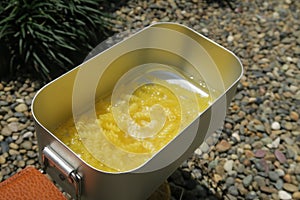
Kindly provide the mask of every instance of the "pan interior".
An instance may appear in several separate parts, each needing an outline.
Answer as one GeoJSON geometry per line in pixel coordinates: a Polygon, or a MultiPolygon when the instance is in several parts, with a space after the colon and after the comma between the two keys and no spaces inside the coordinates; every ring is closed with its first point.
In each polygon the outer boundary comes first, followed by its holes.
{"type": "Polygon", "coordinates": [[[152,156],[163,148],[209,106],[213,100],[213,96],[200,75],[196,73],[193,67],[184,59],[176,55],[166,51],[155,49],[140,49],[121,56],[108,67],[99,81],[96,96],[95,94],[96,103],[95,107],[97,119],[97,127],[90,125],[88,117],[83,114],[75,127],[74,120],[70,119],[53,132],[64,143],[68,146],[84,160],[91,165],[98,169],[105,171],[116,171],[122,172],[132,170],[146,163],[152,156]],[[156,134],[146,137],[143,135],[145,127],[153,122],[153,118],[155,118],[153,127],[156,128],[160,122],[164,121],[158,129],[156,134]],[[122,108],[118,108],[118,102],[123,102],[128,99],[128,110],[122,108]],[[132,125],[133,122],[135,127],[143,127],[137,130],[134,135],[128,130],[132,130],[128,124],[132,125]],[[117,85],[120,89],[116,92],[117,85]],[[120,83],[120,79],[125,81],[120,83]],[[127,119],[131,119],[129,124],[127,119]]]}

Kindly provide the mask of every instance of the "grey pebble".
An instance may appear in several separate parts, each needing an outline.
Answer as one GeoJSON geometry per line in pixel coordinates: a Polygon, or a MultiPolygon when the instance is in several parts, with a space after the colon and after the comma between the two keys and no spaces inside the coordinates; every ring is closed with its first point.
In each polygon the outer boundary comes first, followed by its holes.
{"type": "Polygon", "coordinates": [[[283,186],[284,183],[282,179],[278,179],[274,185],[277,190],[281,190],[283,186]]]}
{"type": "Polygon", "coordinates": [[[264,145],[262,141],[254,141],[256,142],[252,143],[252,147],[255,149],[261,149],[264,145]]]}
{"type": "Polygon", "coordinates": [[[242,163],[238,163],[234,165],[234,169],[239,173],[243,173],[245,171],[245,167],[242,163]]]}
{"type": "Polygon", "coordinates": [[[32,159],[30,159],[26,161],[26,165],[34,165],[36,162],[36,160],[32,159]]]}
{"type": "Polygon", "coordinates": [[[29,138],[33,137],[34,134],[30,131],[28,131],[24,133],[23,136],[24,140],[25,138],[29,138]]]}
{"type": "Polygon", "coordinates": [[[247,194],[246,195],[245,199],[248,200],[253,200],[257,198],[257,194],[253,191],[251,191],[247,194]]]}
{"type": "Polygon", "coordinates": [[[35,130],[34,126],[28,126],[26,129],[29,131],[34,132],[35,130]]]}
{"type": "Polygon", "coordinates": [[[285,137],[284,140],[288,145],[293,145],[294,141],[291,137],[285,137]]]}
{"type": "Polygon", "coordinates": [[[239,194],[238,190],[236,186],[230,186],[228,189],[229,193],[234,196],[238,196],[239,194]]]}
{"type": "Polygon", "coordinates": [[[35,152],[31,150],[27,151],[27,154],[26,154],[29,158],[33,158],[37,157],[37,152],[35,152]]]}
{"type": "Polygon", "coordinates": [[[18,112],[14,112],[14,116],[18,118],[25,117],[24,113],[18,112]]]}
{"type": "Polygon", "coordinates": [[[259,159],[255,159],[254,162],[256,168],[261,172],[265,172],[266,168],[264,164],[263,166],[263,164],[259,159]]]}
{"type": "Polygon", "coordinates": [[[228,177],[225,182],[226,186],[228,187],[234,184],[235,183],[235,179],[232,177],[228,177]]]}
{"type": "Polygon", "coordinates": [[[28,106],[26,104],[22,103],[20,104],[19,104],[14,108],[16,112],[23,112],[28,110],[28,106]]]}
{"type": "Polygon", "coordinates": [[[285,175],[285,171],[282,169],[278,169],[274,170],[276,171],[279,176],[279,177],[283,177],[285,175]]]}
{"type": "Polygon", "coordinates": [[[208,170],[209,169],[212,170],[210,169],[215,169],[218,163],[218,160],[214,160],[210,162],[208,166],[208,170]]]}
{"type": "Polygon", "coordinates": [[[251,174],[247,176],[242,180],[244,181],[242,181],[244,186],[247,187],[252,183],[253,177],[251,174]]]}
{"type": "Polygon", "coordinates": [[[261,143],[262,141],[264,145],[271,144],[273,140],[269,137],[265,137],[261,139],[261,143]]]}
{"type": "Polygon", "coordinates": [[[258,185],[260,187],[267,185],[266,184],[265,178],[261,176],[256,176],[255,175],[254,180],[258,185]]]}
{"type": "Polygon", "coordinates": [[[205,142],[204,141],[200,147],[201,151],[205,153],[208,152],[209,148],[209,145],[205,142]]]}
{"type": "Polygon", "coordinates": [[[196,168],[197,169],[193,169],[192,172],[192,176],[196,179],[201,179],[202,177],[202,175],[201,170],[196,168]]]}
{"type": "Polygon", "coordinates": [[[286,157],[292,159],[296,159],[297,155],[297,150],[292,147],[287,147],[286,157]]]}
{"type": "Polygon", "coordinates": [[[12,134],[12,130],[7,126],[3,127],[3,129],[1,130],[1,134],[4,136],[10,136],[12,134]]]}
{"type": "Polygon", "coordinates": [[[254,127],[257,131],[264,132],[265,131],[265,127],[262,125],[255,125],[254,127]]]}
{"type": "Polygon", "coordinates": [[[21,160],[17,162],[17,165],[19,168],[23,168],[26,164],[24,160],[21,160]]]}
{"type": "Polygon", "coordinates": [[[10,104],[6,101],[4,101],[0,100],[0,106],[3,107],[1,106],[6,106],[10,104]]]}
{"type": "Polygon", "coordinates": [[[294,172],[296,175],[300,175],[300,163],[299,163],[297,164],[296,164],[294,168],[294,172]]]}
{"type": "Polygon", "coordinates": [[[7,142],[6,141],[2,141],[0,144],[1,148],[1,152],[2,154],[8,152],[9,150],[9,146],[7,142]]]}
{"type": "Polygon", "coordinates": [[[268,174],[269,177],[271,181],[272,181],[276,182],[279,178],[279,176],[277,172],[275,171],[270,171],[268,174]]]}
{"type": "Polygon", "coordinates": [[[20,146],[22,148],[27,149],[25,150],[30,150],[32,147],[32,142],[27,140],[25,141],[23,141],[20,146]]]}
{"type": "Polygon", "coordinates": [[[13,132],[17,132],[19,130],[20,124],[17,122],[12,122],[8,124],[8,128],[13,132]]]}

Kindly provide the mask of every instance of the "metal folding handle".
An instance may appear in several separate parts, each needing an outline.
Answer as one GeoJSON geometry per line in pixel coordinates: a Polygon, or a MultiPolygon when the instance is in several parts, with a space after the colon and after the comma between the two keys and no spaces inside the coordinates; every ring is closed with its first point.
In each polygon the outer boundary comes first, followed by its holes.
{"type": "Polygon", "coordinates": [[[43,160],[45,170],[47,173],[47,169],[51,168],[55,168],[59,173],[59,177],[61,181],[65,181],[66,180],[69,184],[73,186],[77,200],[80,200],[81,193],[82,187],[82,177],[78,174],[76,169],[75,169],[67,162],[63,159],[62,159],[60,155],[55,152],[51,147],[48,146],[43,149],[42,161],[43,160]]]}

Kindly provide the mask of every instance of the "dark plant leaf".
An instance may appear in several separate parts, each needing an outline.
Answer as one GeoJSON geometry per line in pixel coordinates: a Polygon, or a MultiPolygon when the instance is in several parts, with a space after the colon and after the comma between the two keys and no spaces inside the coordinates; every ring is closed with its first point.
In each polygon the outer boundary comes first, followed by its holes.
{"type": "Polygon", "coordinates": [[[46,1],[34,0],[4,0],[0,2],[0,42],[6,44],[9,56],[5,56],[5,63],[9,63],[6,70],[14,74],[18,71],[23,70],[38,74],[46,80],[50,80],[52,73],[57,75],[56,71],[65,71],[73,67],[82,61],[88,52],[90,50],[103,40],[107,34],[110,24],[109,15],[100,11],[101,4],[109,3],[105,1],[81,0],[72,0],[68,1],[58,0],[50,0],[46,1]]]}

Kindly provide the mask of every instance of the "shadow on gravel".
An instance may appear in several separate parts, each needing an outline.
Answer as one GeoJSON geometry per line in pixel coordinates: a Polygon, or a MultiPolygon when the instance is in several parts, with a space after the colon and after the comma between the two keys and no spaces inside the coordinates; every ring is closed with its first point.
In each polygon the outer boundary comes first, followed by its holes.
{"type": "Polygon", "coordinates": [[[109,3],[104,3],[102,4],[103,10],[104,10],[108,13],[112,13],[117,10],[121,7],[125,5],[126,5],[129,0],[113,0],[109,1],[109,3]]]}
{"type": "Polygon", "coordinates": [[[225,8],[223,7],[228,7],[233,11],[235,8],[235,1],[237,0],[207,0],[205,1],[209,4],[217,3],[219,7],[225,8]]]}
{"type": "Polygon", "coordinates": [[[219,198],[210,191],[207,187],[202,185],[196,180],[192,178],[190,172],[178,168],[168,179],[171,191],[171,196],[172,194],[171,200],[218,200],[221,198],[219,198]]]}

